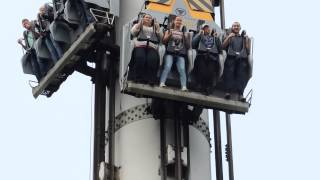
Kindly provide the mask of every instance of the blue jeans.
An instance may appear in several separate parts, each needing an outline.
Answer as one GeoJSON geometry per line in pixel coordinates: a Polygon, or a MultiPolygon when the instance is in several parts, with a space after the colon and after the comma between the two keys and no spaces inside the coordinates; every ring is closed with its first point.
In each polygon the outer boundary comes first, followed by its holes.
{"type": "Polygon", "coordinates": [[[38,81],[40,81],[40,80],[42,77],[42,73],[40,67],[38,58],[35,51],[34,50],[33,48],[30,53],[31,53],[31,60],[32,70],[38,81]]]}
{"type": "Polygon", "coordinates": [[[50,53],[52,59],[54,63],[54,64],[62,57],[63,53],[63,52],[59,44],[53,40],[52,36],[53,35],[49,34],[45,37],[44,36],[45,43],[50,53]]]}
{"type": "Polygon", "coordinates": [[[51,67],[50,68],[51,64],[50,60],[38,58],[39,65],[41,73],[41,74],[42,77],[46,76],[47,73],[51,67]]]}
{"type": "Polygon", "coordinates": [[[164,57],[164,61],[165,63],[164,68],[160,78],[160,83],[165,83],[165,82],[170,71],[173,63],[174,58],[176,59],[176,63],[177,69],[179,73],[181,86],[184,87],[186,87],[186,76],[185,65],[185,61],[184,57],[180,56],[175,56],[168,54],[164,57]]]}

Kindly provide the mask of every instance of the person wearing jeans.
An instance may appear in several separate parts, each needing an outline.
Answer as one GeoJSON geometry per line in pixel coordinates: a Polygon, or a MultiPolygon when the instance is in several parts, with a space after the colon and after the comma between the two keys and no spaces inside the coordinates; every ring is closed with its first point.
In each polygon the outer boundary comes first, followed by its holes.
{"type": "Polygon", "coordinates": [[[160,78],[160,86],[165,86],[165,82],[173,64],[174,60],[176,61],[176,64],[180,79],[180,83],[181,83],[182,90],[186,90],[186,76],[185,65],[185,61],[184,57],[180,56],[176,56],[169,54],[168,54],[163,58],[165,58],[164,61],[165,62],[163,71],[160,78]]]}
{"type": "Polygon", "coordinates": [[[160,81],[160,87],[164,87],[168,75],[171,69],[173,63],[175,62],[177,67],[180,78],[181,90],[185,91],[187,90],[187,86],[185,62],[187,55],[188,44],[186,38],[185,33],[185,29],[182,23],[182,18],[178,16],[176,16],[174,20],[174,22],[172,26],[172,29],[167,30],[163,38],[163,43],[167,45],[166,50],[166,54],[164,58],[164,68],[161,74],[160,81]]]}

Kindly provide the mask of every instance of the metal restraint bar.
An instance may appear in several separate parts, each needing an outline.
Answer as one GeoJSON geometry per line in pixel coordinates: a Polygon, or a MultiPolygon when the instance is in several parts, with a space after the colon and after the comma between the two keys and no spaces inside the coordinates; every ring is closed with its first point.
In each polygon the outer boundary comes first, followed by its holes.
{"type": "MultiPolygon", "coordinates": [[[[32,88],[32,93],[35,98],[37,98],[41,93],[45,91],[45,90],[51,83],[55,81],[59,81],[58,75],[68,64],[69,66],[76,63],[80,58],[80,57],[76,55],[79,50],[84,50],[91,46],[89,44],[93,42],[89,39],[95,34],[96,30],[93,23],[89,24],[87,28],[71,46],[64,54],[61,58],[55,65],[55,66],[50,69],[45,77],[42,78],[38,86],[32,88]]],[[[62,83],[61,81],[60,84],[62,83]]]]}
{"type": "Polygon", "coordinates": [[[112,25],[114,24],[115,16],[112,14],[106,11],[101,10],[92,8],[89,9],[90,12],[93,16],[96,21],[99,22],[99,19],[104,20],[105,20],[104,23],[105,21],[108,25],[112,25]]]}
{"type": "Polygon", "coordinates": [[[154,97],[172,100],[185,102],[187,103],[200,105],[212,109],[220,110],[225,111],[232,113],[244,114],[248,111],[249,107],[249,103],[233,100],[228,100],[222,97],[212,96],[208,96],[200,93],[189,91],[186,92],[171,88],[163,88],[156,86],[152,86],[144,84],[140,84],[129,81],[127,81],[124,87],[123,92],[129,94],[133,94],[142,95],[150,97],[154,97]]]}

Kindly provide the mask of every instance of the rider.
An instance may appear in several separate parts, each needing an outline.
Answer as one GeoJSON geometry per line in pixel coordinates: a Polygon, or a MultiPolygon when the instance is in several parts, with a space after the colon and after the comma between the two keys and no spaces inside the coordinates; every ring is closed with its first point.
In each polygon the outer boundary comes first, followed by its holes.
{"type": "Polygon", "coordinates": [[[187,49],[189,49],[189,46],[187,38],[185,34],[185,27],[183,26],[182,19],[180,16],[176,16],[172,25],[172,29],[167,30],[163,38],[163,43],[167,45],[166,50],[166,54],[164,57],[164,68],[161,75],[160,80],[160,87],[166,87],[165,83],[168,75],[171,69],[173,62],[175,61],[180,78],[181,89],[182,91],[186,91],[187,90],[187,86],[186,69],[185,67],[187,55],[187,49]]]}
{"type": "Polygon", "coordinates": [[[211,31],[208,24],[202,24],[202,30],[193,38],[192,45],[194,49],[197,49],[197,55],[195,60],[193,72],[195,76],[197,86],[197,90],[203,91],[208,94],[211,94],[214,86],[215,86],[219,77],[219,71],[220,67],[219,62],[219,54],[222,52],[220,39],[218,38],[213,30],[211,31]]]}
{"type": "Polygon", "coordinates": [[[39,9],[39,12],[37,16],[37,18],[39,25],[39,29],[41,37],[43,37],[46,45],[49,51],[54,64],[62,57],[63,53],[63,51],[60,46],[56,41],[54,41],[51,33],[49,29],[50,24],[53,20],[53,15],[54,14],[50,13],[52,7],[47,4],[43,4],[39,9]]]}
{"type": "Polygon", "coordinates": [[[36,31],[34,22],[31,22],[27,19],[23,19],[22,22],[22,26],[26,29],[23,33],[23,37],[22,39],[18,39],[18,43],[27,51],[26,53],[30,54],[31,57],[30,60],[32,71],[32,72],[36,77],[39,82],[42,77],[38,59],[34,47],[34,43],[39,36],[39,33],[37,32],[36,31]],[[23,39],[25,43],[23,45],[23,39]]]}
{"type": "Polygon", "coordinates": [[[225,89],[226,90],[225,99],[229,99],[231,95],[229,94],[232,92],[236,92],[239,96],[239,100],[244,101],[243,93],[249,79],[249,69],[248,56],[250,52],[250,41],[247,35],[246,36],[243,32],[241,36],[240,33],[241,27],[239,22],[234,22],[232,25],[231,32],[225,39],[222,46],[227,52],[227,57],[224,66],[224,70],[223,77],[225,89]]]}
{"type": "Polygon", "coordinates": [[[142,20],[138,23],[133,26],[131,30],[131,33],[134,38],[134,49],[132,55],[132,59],[130,63],[130,74],[135,82],[150,83],[148,84],[154,85],[157,80],[157,72],[159,68],[159,60],[158,47],[160,40],[160,27],[158,23],[154,20],[150,14],[144,14],[142,20]]]}

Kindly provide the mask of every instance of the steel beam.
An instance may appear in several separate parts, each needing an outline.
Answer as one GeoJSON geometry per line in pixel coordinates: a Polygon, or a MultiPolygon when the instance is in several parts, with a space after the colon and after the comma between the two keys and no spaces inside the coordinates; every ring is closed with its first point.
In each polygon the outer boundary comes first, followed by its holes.
{"type": "Polygon", "coordinates": [[[223,180],[223,175],[222,158],[221,141],[221,133],[220,116],[220,112],[216,110],[213,110],[214,126],[214,135],[215,153],[215,157],[216,175],[216,180],[223,180]]]}
{"type": "Polygon", "coordinates": [[[226,154],[227,159],[229,167],[229,180],[234,180],[234,174],[233,165],[233,161],[232,144],[232,136],[231,121],[230,114],[226,113],[226,125],[227,137],[226,154]]]}
{"type": "Polygon", "coordinates": [[[109,135],[109,155],[110,175],[110,180],[114,180],[115,178],[115,166],[114,162],[115,146],[115,83],[116,75],[115,68],[115,64],[114,59],[111,59],[110,62],[108,77],[109,79],[109,131],[108,129],[109,135]]]}
{"type": "Polygon", "coordinates": [[[106,116],[105,112],[106,108],[106,86],[105,71],[106,73],[105,66],[103,66],[103,63],[107,60],[105,57],[105,53],[103,52],[98,52],[97,56],[97,60],[95,76],[95,91],[94,122],[94,142],[93,173],[93,180],[99,180],[98,177],[98,167],[100,162],[105,161],[105,128],[106,116]]]}

